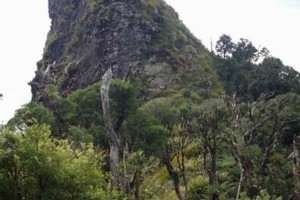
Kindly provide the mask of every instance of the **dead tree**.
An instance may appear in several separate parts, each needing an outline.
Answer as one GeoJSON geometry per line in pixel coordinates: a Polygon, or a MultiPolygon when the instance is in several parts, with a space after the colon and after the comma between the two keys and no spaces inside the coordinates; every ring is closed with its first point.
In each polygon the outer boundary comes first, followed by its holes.
{"type": "Polygon", "coordinates": [[[109,95],[110,86],[113,74],[111,69],[108,69],[102,78],[101,92],[101,96],[103,113],[107,134],[109,138],[110,154],[110,172],[111,170],[113,180],[112,181],[114,188],[119,189],[120,189],[120,177],[118,168],[119,164],[119,154],[120,142],[118,136],[115,131],[113,125],[111,116],[110,112],[109,95]]]}

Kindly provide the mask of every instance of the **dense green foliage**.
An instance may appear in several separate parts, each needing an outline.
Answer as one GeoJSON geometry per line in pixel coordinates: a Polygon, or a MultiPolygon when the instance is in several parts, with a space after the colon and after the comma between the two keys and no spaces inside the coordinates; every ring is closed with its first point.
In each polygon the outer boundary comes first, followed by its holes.
{"type": "Polygon", "coordinates": [[[112,190],[106,180],[107,175],[100,169],[103,162],[103,153],[94,149],[92,145],[86,144],[81,144],[80,148],[76,149],[72,149],[72,144],[66,140],[61,140],[50,137],[51,133],[48,126],[44,125],[34,125],[20,132],[14,133],[3,128],[0,133],[0,198],[4,200],[21,199],[101,199],[119,199],[118,193],[112,190]]]}
{"type": "MultiPolygon", "coordinates": [[[[65,97],[60,96],[56,85],[48,85],[47,92],[50,104],[43,105],[32,101],[16,112],[15,116],[0,132],[0,199],[134,199],[295,199],[299,199],[300,185],[300,145],[297,147],[297,139],[300,135],[300,100],[299,73],[292,68],[284,65],[278,58],[271,57],[266,47],[259,50],[248,40],[242,38],[236,45],[228,35],[222,35],[216,46],[217,55],[206,52],[197,53],[193,47],[184,45],[179,30],[184,31],[178,24],[175,29],[172,20],[160,19],[165,25],[156,37],[160,44],[154,50],[169,54],[171,61],[180,63],[184,68],[172,70],[177,71],[169,86],[149,97],[142,80],[134,80],[130,83],[115,78],[110,89],[110,110],[114,129],[119,139],[119,155],[124,157],[117,168],[124,183],[119,191],[110,185],[111,179],[109,175],[109,149],[111,142],[108,137],[101,105],[100,82],[76,91],[65,97]],[[167,49],[171,46],[183,50],[184,53],[164,52],[161,48],[167,49]],[[175,30],[178,40],[172,44],[168,41],[175,30]]],[[[157,1],[142,1],[147,8],[144,14],[148,15],[157,5],[157,1]]],[[[164,15],[169,19],[173,16],[164,15]]]]}
{"type": "Polygon", "coordinates": [[[7,125],[12,129],[16,129],[23,130],[24,127],[29,126],[35,123],[43,124],[54,125],[55,119],[55,118],[52,112],[44,106],[35,102],[31,102],[25,105],[20,109],[16,111],[15,116],[15,117],[10,120],[7,125]]]}
{"type": "Polygon", "coordinates": [[[214,66],[218,73],[221,81],[224,83],[225,89],[228,94],[232,94],[236,92],[238,96],[242,97],[250,92],[253,98],[258,98],[262,93],[274,96],[291,92],[300,93],[300,88],[299,84],[300,80],[300,74],[291,67],[284,65],[280,59],[270,56],[268,51],[265,47],[259,50],[254,47],[251,42],[243,38],[236,44],[232,42],[230,37],[226,35],[222,35],[216,46],[217,55],[213,56],[214,60],[214,66]],[[263,61],[261,63],[257,63],[258,59],[263,61]]]}

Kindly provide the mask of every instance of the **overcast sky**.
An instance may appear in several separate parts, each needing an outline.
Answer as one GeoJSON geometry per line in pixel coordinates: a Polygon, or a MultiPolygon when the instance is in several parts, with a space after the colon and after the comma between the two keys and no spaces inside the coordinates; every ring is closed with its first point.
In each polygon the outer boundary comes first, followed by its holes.
{"type": "Polygon", "coordinates": [[[300,22],[300,0],[183,0],[166,0],[178,12],[181,19],[188,27],[191,31],[197,37],[208,47],[210,47],[210,40],[216,41],[223,33],[230,35],[235,42],[242,38],[250,39],[256,47],[262,46],[268,48],[272,56],[278,57],[286,64],[294,67],[300,72],[300,30],[299,26],[300,22]]]}
{"type": "MultiPolygon", "coordinates": [[[[300,32],[299,26],[300,16],[300,0],[165,0],[168,4],[172,5],[179,15],[182,20],[196,37],[198,37],[208,48],[210,45],[210,39],[214,42],[224,33],[230,35],[235,42],[240,38],[246,38],[253,42],[254,46],[262,46],[267,47],[273,56],[278,57],[287,65],[292,66],[300,71],[300,32]]],[[[27,83],[33,78],[36,67],[36,62],[41,59],[42,53],[50,23],[48,16],[47,0],[1,0],[0,3],[0,75],[0,91],[4,96],[2,101],[0,101],[0,123],[5,122],[13,116],[15,110],[19,108],[24,104],[29,102],[31,98],[30,88],[27,83]]]]}

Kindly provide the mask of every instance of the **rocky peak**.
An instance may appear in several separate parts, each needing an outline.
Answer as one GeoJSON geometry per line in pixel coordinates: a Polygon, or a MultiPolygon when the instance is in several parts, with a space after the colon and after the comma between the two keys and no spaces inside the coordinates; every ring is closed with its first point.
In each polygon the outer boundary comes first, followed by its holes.
{"type": "Polygon", "coordinates": [[[37,63],[38,67],[35,78],[31,81],[33,100],[42,102],[46,94],[45,88],[50,84],[55,85],[62,96],[66,96],[73,91],[87,86],[100,80],[105,71],[109,68],[113,69],[114,76],[124,79],[138,76],[145,77],[148,90],[158,91],[167,87],[172,81],[174,75],[183,69],[187,69],[191,63],[194,63],[193,58],[206,51],[198,40],[194,38],[178,18],[177,13],[162,0],[49,0],[49,15],[52,21],[42,60],[37,63]]]}

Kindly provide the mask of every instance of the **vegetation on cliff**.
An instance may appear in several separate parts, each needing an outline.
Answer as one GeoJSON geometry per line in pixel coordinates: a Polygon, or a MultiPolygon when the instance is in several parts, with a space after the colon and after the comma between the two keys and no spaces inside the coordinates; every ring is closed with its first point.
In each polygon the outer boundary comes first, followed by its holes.
{"type": "Polygon", "coordinates": [[[33,95],[32,101],[22,107],[8,123],[0,129],[0,199],[148,199],[279,199],[299,199],[300,185],[300,118],[299,73],[292,68],[284,65],[279,59],[271,56],[266,48],[258,49],[248,40],[244,39],[234,43],[228,35],[221,36],[216,47],[216,53],[207,51],[179,20],[177,14],[161,0],[137,0],[129,1],[101,0],[79,1],[54,0],[49,2],[49,12],[52,23],[42,60],[38,64],[36,75],[31,83],[33,95]],[[108,69],[114,75],[106,97],[106,111],[102,106],[101,89],[103,75],[108,69]],[[118,163],[111,162],[113,141],[117,147],[118,163]],[[112,139],[107,126],[107,117],[112,123],[110,128],[116,137],[112,139]]]}

